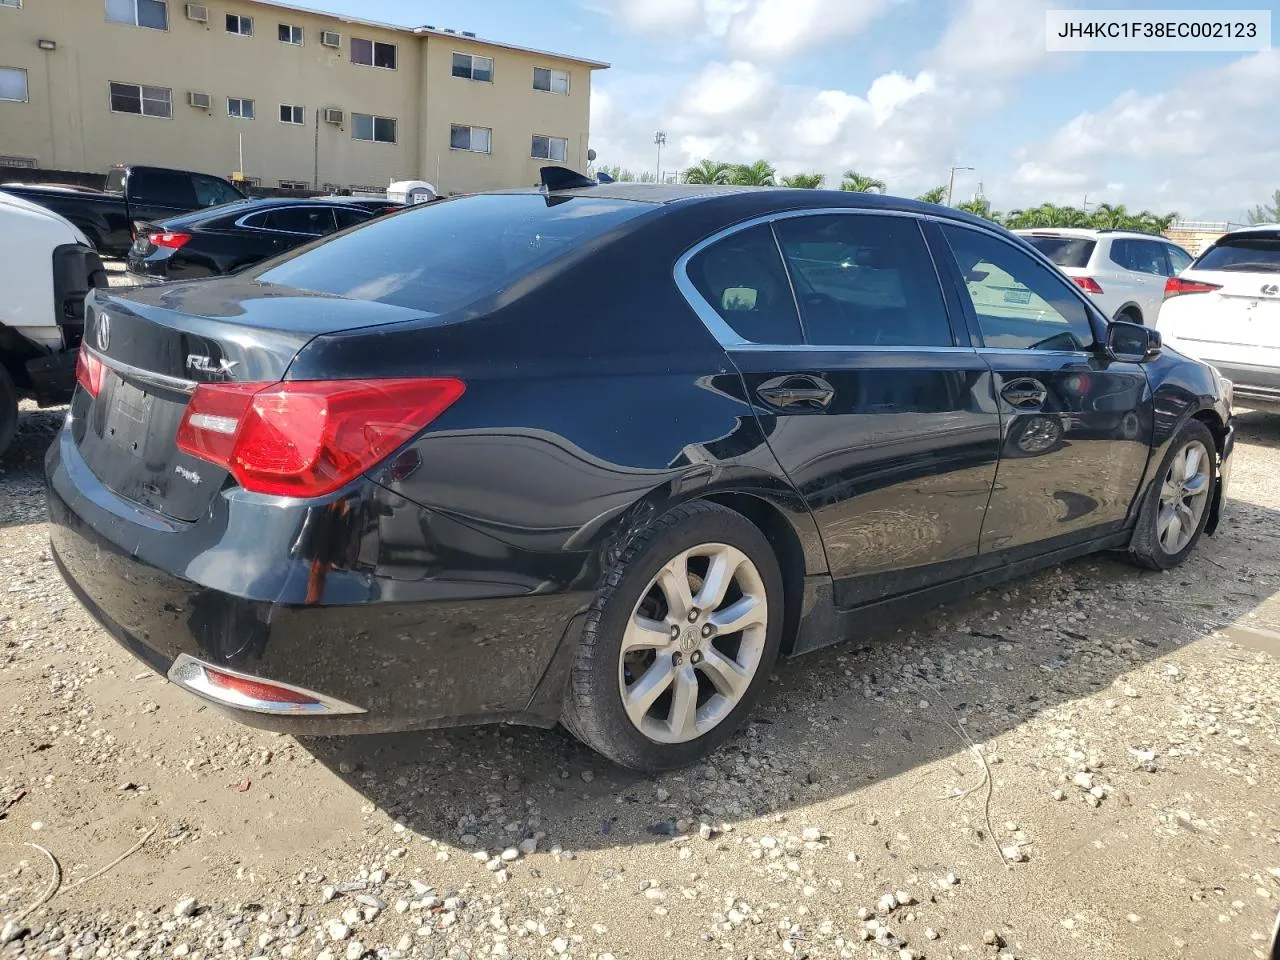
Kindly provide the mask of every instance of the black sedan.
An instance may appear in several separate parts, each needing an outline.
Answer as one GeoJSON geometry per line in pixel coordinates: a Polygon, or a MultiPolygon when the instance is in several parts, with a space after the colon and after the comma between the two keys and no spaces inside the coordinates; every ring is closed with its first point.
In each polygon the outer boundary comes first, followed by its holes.
{"type": "Polygon", "coordinates": [[[1108,320],[1042,256],[988,221],[911,201],[858,193],[628,184],[600,185],[564,176],[571,185],[458,198],[389,217],[228,278],[89,295],[77,395],[46,462],[54,555],[73,592],[119,641],[172,681],[248,722],[298,734],[401,730],[482,721],[564,726],[614,761],[644,771],[680,766],[704,755],[742,726],[779,656],[804,653],[954,596],[1092,551],[1115,550],[1146,569],[1176,567],[1217,524],[1232,456],[1230,386],[1209,367],[1162,348],[1156,330],[1108,320]]]}
{"type": "Polygon", "coordinates": [[[157,222],[139,222],[134,226],[135,240],[127,256],[126,269],[131,281],[142,284],[224,275],[283,253],[327,235],[365,222],[378,215],[402,208],[399,204],[362,198],[269,198],[236,202],[157,222]]]}

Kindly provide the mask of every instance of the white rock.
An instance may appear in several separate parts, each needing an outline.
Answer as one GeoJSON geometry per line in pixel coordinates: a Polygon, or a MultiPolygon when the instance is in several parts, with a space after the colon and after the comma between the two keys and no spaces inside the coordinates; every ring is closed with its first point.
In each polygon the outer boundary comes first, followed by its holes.
{"type": "Polygon", "coordinates": [[[520,853],[527,856],[533,854],[536,850],[538,842],[536,838],[531,837],[523,840],[518,844],[518,849],[520,853]]]}
{"type": "Polygon", "coordinates": [[[0,945],[6,945],[19,939],[27,929],[15,921],[9,921],[4,924],[3,928],[0,928],[0,945]]]}
{"type": "Polygon", "coordinates": [[[197,898],[188,896],[181,899],[176,903],[173,909],[174,916],[182,918],[188,918],[194,915],[198,905],[197,898]]]}
{"type": "Polygon", "coordinates": [[[898,906],[906,906],[914,903],[914,899],[911,894],[905,891],[897,891],[894,896],[895,899],[898,906]]]}
{"type": "Polygon", "coordinates": [[[1092,773],[1086,772],[1078,772],[1073,777],[1073,783],[1081,789],[1087,791],[1093,788],[1094,785],[1092,773]]]}
{"type": "Polygon", "coordinates": [[[897,901],[894,894],[888,893],[880,898],[878,902],[878,911],[886,913],[892,911],[898,906],[897,901]]]}
{"type": "Polygon", "coordinates": [[[326,925],[326,930],[332,941],[342,941],[348,939],[351,935],[351,929],[347,924],[339,920],[329,920],[326,925]]]}
{"type": "Polygon", "coordinates": [[[711,840],[714,835],[714,830],[711,825],[704,822],[699,824],[698,829],[699,836],[704,840],[711,840]]]}
{"type": "Polygon", "coordinates": [[[1024,850],[1018,845],[1009,845],[1002,848],[1002,852],[1005,859],[1009,862],[1017,863],[1027,861],[1028,857],[1024,850]]]}
{"type": "Polygon", "coordinates": [[[938,939],[939,935],[935,929],[928,927],[924,932],[926,939],[933,941],[938,939]]]}
{"type": "Polygon", "coordinates": [[[506,862],[513,862],[519,858],[520,854],[519,850],[515,847],[510,847],[503,850],[501,854],[501,859],[506,862]]]}
{"type": "Polygon", "coordinates": [[[983,935],[983,944],[990,946],[995,946],[998,942],[998,938],[994,930],[986,930],[983,935]]]}
{"type": "Polygon", "coordinates": [[[819,842],[823,837],[823,833],[818,827],[805,827],[802,833],[802,839],[807,842],[819,842]]]}
{"type": "Polygon", "coordinates": [[[1054,789],[1051,794],[1052,798],[1056,801],[1061,801],[1065,799],[1066,795],[1064,791],[1060,789],[1054,789]]]}
{"type": "Polygon", "coordinates": [[[364,954],[365,950],[363,943],[359,941],[351,941],[347,946],[345,953],[346,960],[358,960],[364,954]]]}
{"type": "Polygon", "coordinates": [[[903,948],[898,951],[899,960],[918,960],[917,954],[912,950],[908,948],[903,948]]]}
{"type": "Polygon", "coordinates": [[[562,937],[558,937],[553,940],[551,945],[555,953],[562,955],[568,951],[569,945],[568,940],[562,937]]]}
{"type": "Polygon", "coordinates": [[[361,913],[359,909],[353,907],[343,911],[341,918],[343,922],[349,926],[353,926],[359,923],[361,918],[361,913]]]}
{"type": "Polygon", "coordinates": [[[409,880],[411,887],[418,896],[422,896],[431,892],[433,888],[425,883],[415,878],[409,880]]]}

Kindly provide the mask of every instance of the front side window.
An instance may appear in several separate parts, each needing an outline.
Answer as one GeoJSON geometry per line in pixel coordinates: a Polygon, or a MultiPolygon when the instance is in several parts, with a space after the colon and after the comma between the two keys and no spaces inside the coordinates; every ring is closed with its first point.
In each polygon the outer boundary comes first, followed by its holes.
{"type": "Polygon", "coordinates": [[[305,110],[303,106],[297,105],[281,104],[279,108],[279,118],[280,122],[289,124],[300,125],[304,123],[304,116],[305,110]]]}
{"type": "Polygon", "coordinates": [[[172,118],[172,94],[171,89],[144,85],[110,82],[110,102],[112,112],[129,113],[161,118],[172,118]]]}
{"type": "Polygon", "coordinates": [[[0,66],[0,100],[24,102],[28,101],[28,78],[26,69],[0,66]]]}
{"type": "Polygon", "coordinates": [[[229,97],[227,101],[227,106],[228,116],[240,119],[254,119],[254,99],[234,98],[229,97]]]}
{"type": "Polygon", "coordinates": [[[244,200],[243,196],[229,184],[217,178],[199,174],[192,174],[191,177],[198,207],[209,207],[244,200]]]}
{"type": "Polygon", "coordinates": [[[397,47],[393,44],[380,42],[352,36],[350,56],[352,63],[379,67],[387,69],[396,69],[397,63],[397,47]]]}
{"type": "Polygon", "coordinates": [[[167,0],[105,0],[106,19],[111,22],[163,30],[167,30],[167,0]]]}
{"type": "Polygon", "coordinates": [[[455,77],[482,82],[493,82],[493,58],[454,53],[452,59],[452,75],[455,77]]]}
{"type": "Polygon", "coordinates": [[[451,149],[461,150],[487,154],[491,152],[491,129],[487,128],[455,124],[451,125],[450,142],[451,149]]]}
{"type": "Polygon", "coordinates": [[[253,21],[251,17],[232,14],[227,14],[225,20],[226,28],[226,32],[239,35],[249,37],[253,35],[253,21]]]}
{"type": "Polygon", "coordinates": [[[533,74],[533,89],[565,95],[569,94],[569,75],[567,71],[535,67],[533,74]]]}
{"type": "Polygon", "coordinates": [[[801,345],[804,341],[791,287],[770,226],[762,224],[735,233],[707,247],[692,258],[687,265],[687,275],[701,296],[738,337],[753,343],[801,345]]]}
{"type": "Polygon", "coordinates": [[[567,154],[567,139],[537,135],[532,136],[531,157],[538,159],[543,159],[564,162],[567,154]]]}
{"type": "Polygon", "coordinates": [[[352,113],[352,138],[358,140],[386,143],[396,143],[396,129],[397,121],[393,118],[389,118],[357,113],[352,113]]]}
{"type": "Polygon", "coordinates": [[[987,347],[1065,351],[1082,351],[1095,343],[1088,310],[1066,280],[1013,245],[985,232],[945,224],[941,227],[953,253],[987,347]]]}
{"type": "Polygon", "coordinates": [[[854,214],[787,217],[773,224],[800,307],[806,343],[820,345],[950,347],[954,341],[936,272],[917,222],[912,218],[854,214]]]}
{"type": "Polygon", "coordinates": [[[304,27],[282,23],[278,25],[278,38],[280,42],[299,46],[303,45],[304,35],[304,27]]]}

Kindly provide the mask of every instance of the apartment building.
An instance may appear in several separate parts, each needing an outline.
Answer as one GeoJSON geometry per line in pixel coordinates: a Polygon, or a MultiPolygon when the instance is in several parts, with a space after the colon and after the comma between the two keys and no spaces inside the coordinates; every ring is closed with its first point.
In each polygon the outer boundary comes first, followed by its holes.
{"type": "Polygon", "coordinates": [[[0,0],[0,167],[24,166],[99,173],[118,161],[172,166],[227,176],[236,171],[267,187],[385,189],[391,179],[425,179],[444,194],[537,183],[539,167],[551,161],[582,170],[587,166],[591,74],[608,64],[496,42],[433,26],[402,27],[325,14],[262,0],[0,0]]]}

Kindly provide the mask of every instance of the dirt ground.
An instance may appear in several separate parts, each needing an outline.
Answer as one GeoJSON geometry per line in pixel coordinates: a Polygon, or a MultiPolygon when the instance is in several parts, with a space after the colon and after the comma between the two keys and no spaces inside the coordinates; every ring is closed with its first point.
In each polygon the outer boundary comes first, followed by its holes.
{"type": "Polygon", "coordinates": [[[0,460],[0,936],[0,956],[67,958],[425,958],[461,957],[698,958],[1220,958],[1261,957],[1280,899],[1280,416],[1243,414],[1227,520],[1180,571],[1144,574],[1109,558],[1087,558],[922,616],[896,630],[780,665],[752,725],[702,767],[653,779],[613,769],[558,731],[492,728],[338,740],[300,740],[241,727],[152,675],[96,627],[63,586],[48,553],[40,464],[60,414],[27,412],[17,445],[0,460]]]}

